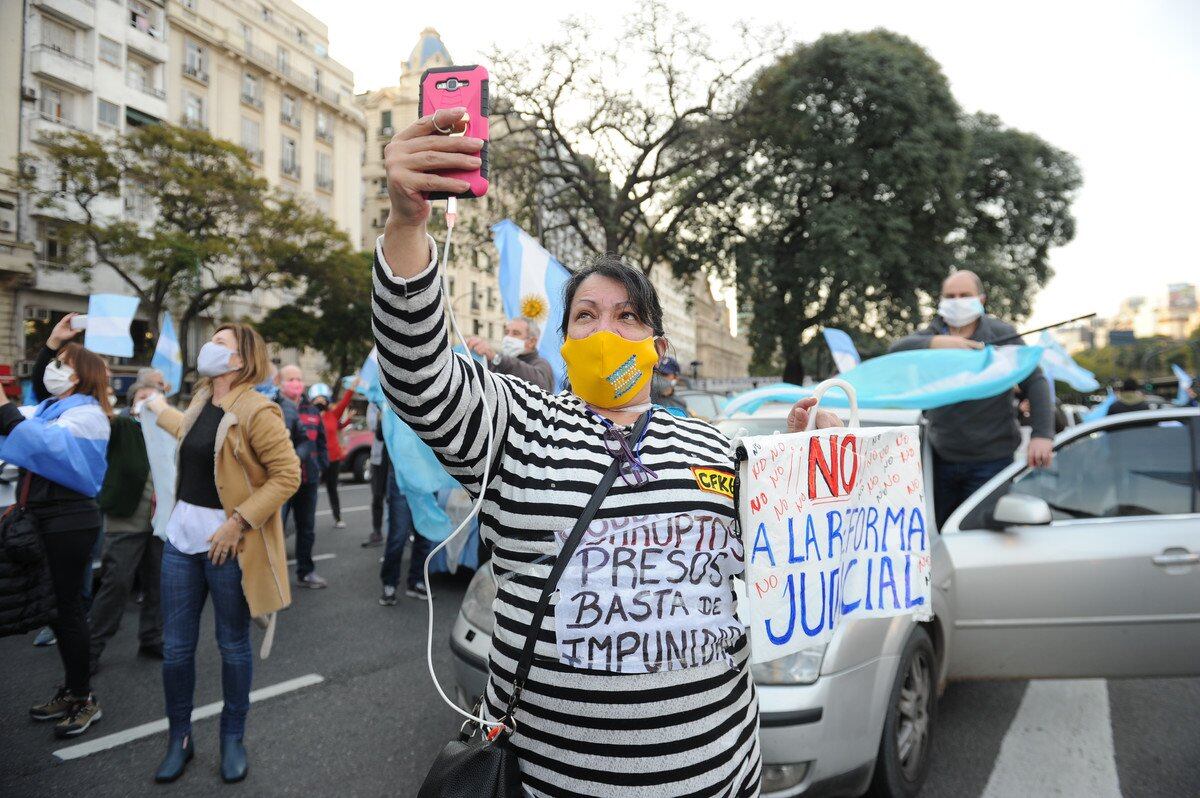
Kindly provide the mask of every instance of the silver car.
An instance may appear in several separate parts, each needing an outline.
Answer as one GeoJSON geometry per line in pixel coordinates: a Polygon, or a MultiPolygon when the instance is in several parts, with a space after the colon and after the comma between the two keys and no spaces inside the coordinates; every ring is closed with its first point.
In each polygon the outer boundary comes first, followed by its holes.
{"type": "MultiPolygon", "coordinates": [[[[840,625],[829,644],[752,668],[760,693],[764,796],[916,796],[925,779],[938,695],[949,679],[1073,677],[1200,676],[1200,409],[1171,409],[1119,415],[1067,429],[1056,438],[1053,466],[1032,471],[1017,460],[972,496],[933,538],[934,620],[919,625],[906,618],[853,620],[840,625]]],[[[483,691],[492,624],[493,582],[486,567],[473,578],[451,637],[460,701],[466,706],[483,691]]],[[[751,417],[717,422],[731,437],[744,428],[754,435],[785,427],[784,409],[767,408],[751,417]]],[[[864,423],[907,423],[900,411],[864,412],[864,423]]]]}

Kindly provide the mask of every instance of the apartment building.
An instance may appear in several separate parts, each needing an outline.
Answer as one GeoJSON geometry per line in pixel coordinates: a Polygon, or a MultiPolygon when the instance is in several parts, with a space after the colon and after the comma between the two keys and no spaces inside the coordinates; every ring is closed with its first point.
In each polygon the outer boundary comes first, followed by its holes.
{"type": "MultiPolygon", "coordinates": [[[[362,246],[370,250],[382,232],[390,204],[388,199],[383,161],[383,149],[395,133],[418,118],[419,77],[426,69],[454,64],[436,29],[425,28],[409,56],[401,65],[401,72],[397,85],[359,94],[355,99],[367,120],[366,158],[363,168],[364,197],[362,215],[362,246]]],[[[454,240],[464,242],[456,251],[447,272],[449,299],[464,335],[475,335],[496,343],[502,338],[505,320],[497,280],[498,257],[492,244],[479,240],[472,241],[464,232],[473,226],[477,228],[495,221],[488,215],[489,199],[485,198],[459,204],[460,217],[454,240]]]]}

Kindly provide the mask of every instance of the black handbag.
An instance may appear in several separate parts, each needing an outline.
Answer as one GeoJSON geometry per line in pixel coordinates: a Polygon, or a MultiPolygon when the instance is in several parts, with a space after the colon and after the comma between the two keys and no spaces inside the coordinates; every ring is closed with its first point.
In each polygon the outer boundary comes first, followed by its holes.
{"type": "Polygon", "coordinates": [[[21,487],[18,502],[10,507],[0,518],[0,542],[11,562],[26,565],[41,563],[45,556],[43,546],[39,533],[39,525],[37,520],[27,507],[27,502],[32,473],[27,471],[21,487]]]}
{"type": "MultiPolygon", "coordinates": [[[[447,743],[434,761],[418,793],[418,798],[520,798],[522,794],[518,758],[511,746],[513,719],[526,680],[532,666],[538,631],[549,608],[551,599],[564,570],[619,472],[621,459],[614,459],[599,483],[564,544],[545,583],[526,633],[526,639],[514,676],[512,694],[502,718],[503,725],[477,735],[471,731],[472,721],[464,723],[458,738],[447,743]]],[[[651,414],[645,412],[637,422],[630,437],[637,441],[648,423],[651,414]]]]}

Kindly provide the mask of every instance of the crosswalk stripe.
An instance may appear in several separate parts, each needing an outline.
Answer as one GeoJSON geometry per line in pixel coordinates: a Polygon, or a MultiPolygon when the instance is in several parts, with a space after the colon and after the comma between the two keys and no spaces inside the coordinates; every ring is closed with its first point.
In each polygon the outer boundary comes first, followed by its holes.
{"type": "Polygon", "coordinates": [[[1104,680],[1031,681],[1001,745],[982,798],[1007,798],[1038,795],[1087,796],[1091,798],[1121,798],[1113,741],[1107,686],[1104,680]]]}
{"type": "MultiPolygon", "coordinates": [[[[164,732],[168,730],[168,720],[164,718],[157,720],[54,751],[53,756],[61,761],[76,759],[106,750],[140,739],[164,732]]],[[[324,678],[320,675],[313,673],[252,691],[250,695],[250,703],[257,702],[323,682],[324,678]]],[[[193,722],[219,714],[223,706],[223,700],[194,708],[192,715],[193,722]]]]}

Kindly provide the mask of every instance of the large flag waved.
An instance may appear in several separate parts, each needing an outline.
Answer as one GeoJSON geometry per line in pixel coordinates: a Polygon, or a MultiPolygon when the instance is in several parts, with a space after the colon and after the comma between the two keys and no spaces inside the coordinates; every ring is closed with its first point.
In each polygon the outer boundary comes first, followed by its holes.
{"type": "Polygon", "coordinates": [[[132,357],[134,353],[134,344],[129,332],[130,326],[139,304],[139,298],[110,294],[94,294],[89,297],[87,328],[85,332],[84,347],[99,354],[123,357],[132,357]]]}
{"type": "Polygon", "coordinates": [[[1186,406],[1190,401],[1188,390],[1192,385],[1194,381],[1192,377],[1182,368],[1176,364],[1172,364],[1171,368],[1178,381],[1178,389],[1175,404],[1181,406],[1186,406]]]}
{"type": "Polygon", "coordinates": [[[1040,335],[1039,344],[1044,350],[1040,366],[1048,378],[1065,383],[1077,391],[1084,392],[1097,391],[1100,386],[1093,373],[1078,365],[1052,335],[1048,329],[1040,335]]]}
{"type": "MultiPolygon", "coordinates": [[[[965,401],[990,397],[1010,389],[1030,375],[1037,367],[1044,351],[1038,346],[988,346],[981,350],[929,349],[896,352],[870,359],[840,376],[856,389],[859,407],[925,410],[965,401]]],[[[812,388],[782,383],[752,390],[730,400],[723,412],[727,415],[738,412],[751,413],[766,403],[790,403],[813,394],[812,388]]],[[[827,405],[844,406],[847,400],[838,393],[829,393],[822,401],[827,405]]]]}
{"type": "Polygon", "coordinates": [[[512,221],[506,218],[492,227],[495,243],[500,255],[499,280],[504,314],[510,319],[522,316],[530,317],[542,327],[538,348],[539,354],[549,362],[555,375],[555,390],[561,389],[566,371],[560,351],[563,341],[558,325],[563,313],[563,290],[570,275],[566,268],[512,221]]]}
{"type": "Polygon", "coordinates": [[[164,313],[161,320],[158,339],[151,363],[152,367],[162,372],[168,384],[167,396],[172,396],[179,392],[182,384],[183,372],[183,363],[181,349],[170,313],[164,313]]]}

